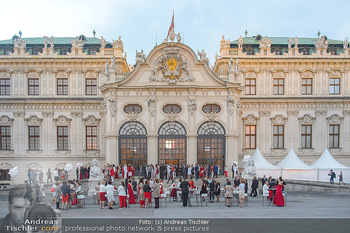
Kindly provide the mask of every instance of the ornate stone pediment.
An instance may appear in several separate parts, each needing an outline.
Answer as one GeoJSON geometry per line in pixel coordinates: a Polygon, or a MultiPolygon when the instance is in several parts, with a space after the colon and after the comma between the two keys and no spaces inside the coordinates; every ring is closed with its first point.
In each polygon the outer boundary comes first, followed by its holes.
{"type": "Polygon", "coordinates": [[[242,119],[245,125],[257,125],[259,118],[255,117],[253,114],[249,114],[247,117],[243,118],[242,119]]]}
{"type": "Polygon", "coordinates": [[[70,123],[72,119],[67,118],[66,116],[61,115],[59,116],[55,119],[54,118],[54,123],[58,126],[66,126],[70,125],[70,123]]]}
{"type": "Polygon", "coordinates": [[[5,115],[1,115],[3,116],[0,116],[0,125],[5,126],[11,126],[14,120],[13,118],[9,118],[9,117],[5,115]]]}
{"type": "Polygon", "coordinates": [[[344,118],[345,117],[341,117],[337,114],[333,114],[331,117],[327,117],[326,119],[329,125],[330,124],[341,124],[343,122],[344,118]]]}
{"type": "Polygon", "coordinates": [[[315,76],[313,75],[317,72],[316,71],[311,69],[312,70],[300,69],[299,72],[301,77],[304,78],[311,78],[315,76]]]}
{"type": "Polygon", "coordinates": [[[310,114],[306,114],[302,117],[298,118],[299,122],[303,124],[314,124],[316,120],[316,117],[312,117],[310,114]]]}
{"type": "Polygon", "coordinates": [[[96,116],[90,115],[88,117],[84,118],[83,119],[84,124],[88,126],[94,126],[98,125],[101,119],[94,117],[96,116]]]}
{"type": "Polygon", "coordinates": [[[14,70],[4,69],[0,69],[0,78],[11,78],[13,71],[14,70]]]}
{"type": "Polygon", "coordinates": [[[259,71],[260,70],[254,69],[248,69],[250,70],[244,69],[246,70],[242,70],[240,71],[244,74],[244,78],[257,78],[259,71]]]}
{"type": "Polygon", "coordinates": [[[276,117],[270,118],[273,124],[281,125],[285,125],[288,119],[288,117],[284,117],[283,115],[279,114],[278,115],[274,116],[276,117]]]}
{"type": "Polygon", "coordinates": [[[151,81],[166,82],[171,83],[195,81],[194,77],[191,75],[191,71],[187,60],[184,56],[179,53],[179,48],[175,47],[168,47],[164,49],[164,50],[162,55],[156,60],[153,68],[152,73],[149,79],[151,81]]]}
{"type": "Polygon", "coordinates": [[[85,70],[82,71],[82,72],[84,75],[84,77],[89,78],[87,77],[97,78],[100,71],[99,70],[87,69],[85,70]]]}
{"type": "Polygon", "coordinates": [[[28,118],[26,118],[24,119],[27,124],[27,125],[32,126],[41,126],[42,120],[44,119],[40,118],[39,119],[36,115],[32,115],[28,118]]]}
{"type": "Polygon", "coordinates": [[[24,73],[26,73],[26,76],[29,78],[39,78],[41,74],[42,71],[37,69],[28,69],[24,70],[24,73]]]}
{"type": "Polygon", "coordinates": [[[0,169],[3,170],[8,170],[13,168],[13,165],[12,165],[8,163],[1,163],[0,165],[0,169]]]}
{"type": "Polygon", "coordinates": [[[61,69],[57,70],[57,69],[53,71],[53,74],[54,72],[56,77],[69,78],[71,71],[67,69],[61,69]]]}
{"type": "Polygon", "coordinates": [[[41,169],[41,165],[37,163],[34,162],[27,165],[28,170],[29,169],[36,170],[37,169],[41,169]]]}
{"type": "Polygon", "coordinates": [[[286,73],[288,73],[288,70],[282,70],[274,69],[269,71],[273,74],[272,75],[274,78],[281,77],[285,78],[286,77],[286,73]]]}
{"type": "Polygon", "coordinates": [[[327,72],[328,72],[330,77],[341,77],[342,75],[343,72],[344,74],[344,70],[339,70],[341,69],[337,70],[333,69],[328,69],[327,72]]]}

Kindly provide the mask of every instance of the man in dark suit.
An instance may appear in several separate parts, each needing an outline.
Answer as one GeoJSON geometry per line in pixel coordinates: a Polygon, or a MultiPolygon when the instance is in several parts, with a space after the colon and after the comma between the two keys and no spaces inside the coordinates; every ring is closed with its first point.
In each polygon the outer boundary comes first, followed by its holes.
{"type": "Polygon", "coordinates": [[[185,176],[182,182],[181,181],[180,187],[182,190],[183,208],[184,207],[188,206],[187,205],[189,191],[190,185],[188,181],[187,181],[185,176]]]}
{"type": "Polygon", "coordinates": [[[262,188],[267,180],[266,176],[265,174],[261,181],[262,183],[262,188]]]}
{"type": "Polygon", "coordinates": [[[195,167],[195,172],[196,180],[198,180],[199,174],[199,167],[197,163],[195,167]]]}

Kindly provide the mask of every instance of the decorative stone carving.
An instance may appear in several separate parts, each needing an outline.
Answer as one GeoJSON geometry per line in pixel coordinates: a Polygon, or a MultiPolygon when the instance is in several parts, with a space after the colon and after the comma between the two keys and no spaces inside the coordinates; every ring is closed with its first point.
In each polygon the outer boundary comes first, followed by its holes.
{"type": "Polygon", "coordinates": [[[0,78],[11,78],[13,71],[14,70],[6,69],[0,69],[0,78]]]}
{"type": "Polygon", "coordinates": [[[321,37],[316,40],[315,47],[317,49],[327,49],[328,47],[328,39],[324,36],[321,37]]]}
{"type": "Polygon", "coordinates": [[[308,70],[302,69],[300,71],[299,69],[300,76],[303,78],[312,78],[314,77],[314,73],[316,73],[316,71],[311,69],[308,70]]]}
{"type": "Polygon", "coordinates": [[[82,48],[84,44],[84,42],[81,37],[80,40],[78,36],[75,38],[76,39],[71,41],[72,47],[72,49],[82,49],[82,48]]]}
{"type": "Polygon", "coordinates": [[[223,34],[222,39],[220,44],[220,48],[223,49],[229,49],[230,47],[230,41],[228,38],[226,41],[223,34]]]}
{"type": "Polygon", "coordinates": [[[101,38],[101,47],[99,48],[104,49],[106,45],[106,41],[103,37],[102,35],[101,38]]]}
{"type": "Polygon", "coordinates": [[[150,97],[147,102],[148,106],[148,109],[151,116],[152,117],[154,116],[156,109],[156,102],[155,93],[156,92],[152,91],[151,90],[150,97]]]}
{"type": "Polygon", "coordinates": [[[228,97],[226,101],[227,101],[227,106],[229,115],[232,115],[234,111],[234,109],[235,101],[233,97],[228,97]]]}
{"type": "Polygon", "coordinates": [[[32,115],[28,118],[24,118],[25,121],[28,126],[41,126],[43,118],[42,120],[42,118],[38,118],[36,115],[32,115]]]}
{"type": "Polygon", "coordinates": [[[72,111],[71,114],[72,117],[75,118],[81,118],[83,115],[84,114],[80,111],[72,111]]]}
{"type": "Polygon", "coordinates": [[[287,113],[288,116],[298,116],[299,112],[299,110],[288,110],[287,113]]]}
{"type": "Polygon", "coordinates": [[[281,125],[285,125],[288,119],[288,117],[283,117],[283,115],[279,114],[278,115],[274,116],[276,117],[270,118],[273,124],[281,125]]]}
{"type": "Polygon", "coordinates": [[[95,188],[98,182],[102,182],[100,181],[103,180],[104,176],[102,170],[101,170],[99,161],[97,159],[93,159],[92,161],[92,165],[90,168],[89,181],[88,179],[89,185],[88,196],[92,196],[94,194],[95,190],[95,188]]]}
{"type": "Polygon", "coordinates": [[[191,113],[189,114],[193,116],[195,112],[197,109],[197,105],[195,99],[190,97],[189,99],[188,97],[188,112],[191,113]]]}
{"type": "Polygon", "coordinates": [[[143,51],[143,50],[142,48],[140,52],[139,53],[136,49],[136,59],[135,57],[136,62],[139,62],[141,64],[146,62],[146,56],[143,51]]]}
{"type": "Polygon", "coordinates": [[[58,78],[69,78],[70,74],[71,71],[66,69],[62,70],[64,69],[57,69],[52,71],[54,72],[52,73],[55,73],[55,76],[58,78]]]}
{"type": "Polygon", "coordinates": [[[337,114],[333,114],[331,117],[327,117],[326,119],[329,125],[330,124],[341,124],[343,122],[344,118],[345,117],[341,117],[337,114]]]}
{"type": "Polygon", "coordinates": [[[202,62],[207,63],[209,62],[209,58],[208,60],[207,55],[204,51],[204,49],[202,49],[201,53],[198,49],[197,52],[198,50],[197,55],[199,56],[199,60],[202,62]]]}
{"type": "Polygon", "coordinates": [[[271,46],[271,39],[267,39],[267,36],[265,36],[264,39],[260,40],[259,43],[259,48],[263,50],[266,50],[270,48],[271,46]]]}
{"type": "Polygon", "coordinates": [[[216,121],[217,116],[218,118],[218,113],[214,112],[209,112],[211,113],[204,113],[205,115],[208,119],[208,121],[216,121]]]}
{"type": "Polygon", "coordinates": [[[87,116],[89,117],[83,118],[83,121],[84,125],[89,126],[94,126],[98,125],[101,119],[94,117],[96,116],[91,115],[87,116]]]}
{"type": "Polygon", "coordinates": [[[316,116],[326,116],[327,114],[327,110],[316,110],[315,113],[316,116]]]}
{"type": "Polygon", "coordinates": [[[114,56],[111,58],[110,73],[115,73],[116,71],[116,59],[114,56]]]}
{"type": "Polygon", "coordinates": [[[164,81],[170,84],[174,84],[177,82],[184,82],[195,81],[191,73],[189,65],[186,58],[179,54],[179,49],[175,47],[164,48],[164,53],[156,60],[155,64],[149,79],[151,81],[156,81],[160,82],[164,81]],[[157,71],[162,71],[160,72],[157,71]]]}
{"type": "Polygon", "coordinates": [[[25,116],[25,112],[21,111],[17,111],[13,112],[14,117],[24,118],[23,117],[25,116]]]}
{"type": "Polygon", "coordinates": [[[27,42],[21,38],[17,38],[19,39],[15,39],[14,42],[14,48],[26,48],[26,44],[27,42]]]}
{"type": "Polygon", "coordinates": [[[9,118],[9,117],[5,115],[1,115],[3,116],[0,116],[0,125],[3,126],[10,126],[12,125],[14,120],[13,118],[9,118]]]}
{"type": "Polygon", "coordinates": [[[119,49],[123,50],[123,43],[121,39],[121,36],[119,36],[118,40],[113,40],[113,41],[112,45],[114,49],[119,49]]]}
{"type": "Polygon", "coordinates": [[[98,78],[98,76],[99,70],[87,69],[85,70],[83,70],[82,73],[84,73],[84,77],[87,78],[98,78]]]}
{"type": "Polygon", "coordinates": [[[178,113],[172,112],[168,113],[166,113],[167,118],[168,116],[168,121],[172,122],[176,121],[176,119],[178,115],[178,113]]]}
{"type": "Polygon", "coordinates": [[[114,117],[116,112],[117,112],[117,100],[114,98],[109,98],[107,99],[108,103],[108,106],[111,113],[111,116],[114,117]]]}
{"type": "Polygon", "coordinates": [[[242,173],[242,177],[245,179],[252,180],[255,175],[256,177],[256,168],[254,164],[254,159],[249,155],[245,155],[243,161],[245,164],[245,169],[242,173]]]}
{"type": "Polygon", "coordinates": [[[255,117],[253,114],[249,114],[247,117],[243,118],[242,119],[244,123],[244,125],[257,125],[259,118],[255,117]]]}
{"type": "Polygon", "coordinates": [[[56,126],[66,126],[70,125],[70,123],[72,119],[67,118],[66,116],[61,115],[59,116],[58,117],[54,119],[54,122],[56,126]]]}
{"type": "Polygon", "coordinates": [[[51,36],[49,40],[50,44],[50,49],[52,49],[53,51],[54,47],[53,36],[51,36]]]}
{"type": "Polygon", "coordinates": [[[242,36],[240,36],[237,41],[238,43],[238,49],[242,49],[243,41],[243,40],[242,36]]]}
{"type": "Polygon", "coordinates": [[[13,168],[13,165],[8,163],[1,163],[0,165],[0,169],[3,170],[8,170],[13,168]]]}
{"type": "Polygon", "coordinates": [[[41,165],[35,162],[28,164],[26,167],[29,169],[35,170],[40,169],[42,169],[41,165]]]}
{"type": "Polygon", "coordinates": [[[29,78],[40,78],[40,73],[41,75],[42,70],[34,69],[27,69],[22,72],[26,73],[26,77],[29,78]]]}
{"type": "Polygon", "coordinates": [[[182,38],[181,37],[179,32],[177,35],[177,42],[180,43],[181,43],[182,38]]]}
{"type": "Polygon", "coordinates": [[[109,81],[108,78],[110,70],[109,65],[109,63],[107,59],[104,60],[106,61],[105,66],[104,73],[107,78],[107,83],[109,81]]]}
{"type": "Polygon", "coordinates": [[[141,113],[133,112],[129,112],[131,113],[127,113],[127,117],[128,117],[130,121],[136,121],[140,114],[141,113]]]}
{"type": "Polygon", "coordinates": [[[298,118],[299,122],[302,124],[314,124],[316,120],[316,117],[312,117],[310,114],[306,114],[302,117],[298,118]]]}

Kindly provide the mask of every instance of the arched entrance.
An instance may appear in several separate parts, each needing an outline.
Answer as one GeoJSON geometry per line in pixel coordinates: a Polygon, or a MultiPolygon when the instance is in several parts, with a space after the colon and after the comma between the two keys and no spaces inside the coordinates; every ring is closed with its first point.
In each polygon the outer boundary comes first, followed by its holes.
{"type": "Polygon", "coordinates": [[[119,131],[119,163],[123,165],[126,164],[131,164],[135,169],[135,175],[138,175],[139,170],[141,165],[145,165],[147,162],[147,132],[145,127],[141,123],[137,122],[133,122],[129,121],[129,122],[124,123],[121,127],[119,131]]]}
{"type": "Polygon", "coordinates": [[[223,174],[225,162],[225,129],[220,123],[213,121],[203,123],[198,129],[197,150],[197,160],[198,164],[208,164],[212,165],[217,164],[220,169],[220,174],[223,174]]]}
{"type": "Polygon", "coordinates": [[[158,135],[158,160],[159,164],[165,164],[169,163],[174,164],[180,164],[178,165],[186,164],[186,131],[184,127],[181,123],[177,122],[166,122],[159,128],[158,135]]]}

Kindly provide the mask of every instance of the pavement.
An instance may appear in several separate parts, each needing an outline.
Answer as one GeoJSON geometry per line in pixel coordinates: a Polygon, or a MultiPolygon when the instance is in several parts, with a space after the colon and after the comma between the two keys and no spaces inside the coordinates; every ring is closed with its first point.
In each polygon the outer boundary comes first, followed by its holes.
{"type": "MultiPolygon", "coordinates": [[[[248,202],[247,206],[240,208],[236,204],[228,208],[224,203],[224,198],[220,196],[220,202],[208,203],[206,206],[204,203],[196,202],[192,199],[193,207],[183,207],[181,201],[169,201],[165,207],[162,199],[160,209],[148,208],[140,208],[138,204],[130,205],[125,209],[120,209],[116,206],[113,210],[107,209],[101,209],[94,202],[92,197],[87,197],[85,208],[75,208],[74,206],[68,210],[61,211],[62,218],[107,218],[165,218],[169,217],[174,218],[252,218],[350,218],[350,192],[346,191],[338,190],[331,192],[316,192],[310,191],[288,192],[288,186],[286,186],[287,196],[286,207],[277,207],[267,202],[263,206],[263,197],[251,198],[248,202]]],[[[7,203],[8,191],[0,191],[0,218],[4,218],[7,213],[7,203]]],[[[55,208],[55,205],[51,205],[51,197],[50,186],[46,187],[48,195],[43,202],[55,208]]],[[[116,199],[117,203],[120,200],[116,199]]],[[[119,184],[118,181],[115,185],[119,184]]]]}

